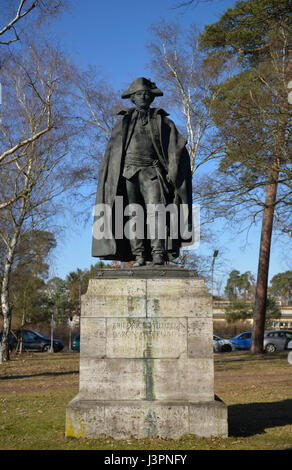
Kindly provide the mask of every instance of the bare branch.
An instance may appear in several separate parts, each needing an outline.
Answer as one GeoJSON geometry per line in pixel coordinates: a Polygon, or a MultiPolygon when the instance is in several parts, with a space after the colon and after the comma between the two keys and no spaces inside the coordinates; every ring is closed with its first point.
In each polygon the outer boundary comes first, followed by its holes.
{"type": "Polygon", "coordinates": [[[212,125],[211,111],[213,103],[220,89],[213,86],[217,84],[219,68],[211,65],[205,66],[203,54],[199,47],[198,33],[193,26],[187,31],[182,31],[178,25],[174,23],[167,24],[163,21],[151,27],[156,37],[148,47],[151,54],[151,65],[157,79],[166,88],[168,97],[170,95],[169,103],[180,116],[183,124],[191,160],[191,168],[193,175],[203,163],[215,158],[216,153],[208,141],[207,135],[212,125]]]}
{"type": "Polygon", "coordinates": [[[4,38],[0,43],[0,45],[10,45],[10,44],[20,40],[20,38],[16,30],[16,26],[23,22],[25,17],[31,13],[35,8],[39,13],[38,17],[50,14],[55,12],[66,3],[66,0],[49,0],[49,2],[45,2],[44,0],[32,0],[29,3],[28,0],[20,0],[15,15],[0,31],[0,37],[4,38]],[[10,39],[6,38],[12,30],[14,34],[14,37],[10,39]]]}
{"type": "Polygon", "coordinates": [[[23,147],[28,145],[38,139],[43,135],[47,133],[53,127],[49,124],[46,128],[41,131],[38,132],[29,138],[17,143],[15,146],[7,150],[0,155],[0,163],[8,156],[14,154],[18,150],[23,147]]]}
{"type": "Polygon", "coordinates": [[[25,10],[23,11],[24,4],[26,3],[26,0],[21,0],[19,4],[17,12],[15,17],[4,27],[0,31],[0,36],[2,36],[8,31],[12,28],[13,28],[15,34],[15,38],[11,40],[0,42],[0,44],[4,45],[8,45],[13,42],[14,42],[20,39],[19,38],[14,27],[14,25],[18,22],[34,9],[37,5],[38,4],[38,0],[33,1],[31,5],[25,10]]]}
{"type": "Polygon", "coordinates": [[[170,9],[176,9],[188,7],[192,5],[195,9],[200,3],[208,3],[212,1],[213,0],[187,0],[179,3],[175,6],[170,9]]]}

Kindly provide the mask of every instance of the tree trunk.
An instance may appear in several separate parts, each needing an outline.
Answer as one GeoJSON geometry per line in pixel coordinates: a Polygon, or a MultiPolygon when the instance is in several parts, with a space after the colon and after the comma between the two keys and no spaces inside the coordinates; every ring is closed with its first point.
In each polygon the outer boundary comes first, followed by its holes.
{"type": "Polygon", "coordinates": [[[23,331],[25,324],[25,312],[23,312],[21,325],[19,339],[18,348],[18,352],[21,354],[23,350],[23,331]]]}
{"type": "Polygon", "coordinates": [[[271,182],[267,184],[266,191],[265,206],[263,214],[259,257],[257,281],[256,287],[254,312],[253,321],[253,329],[251,349],[252,353],[263,353],[263,341],[265,324],[267,293],[270,254],[275,202],[276,198],[278,179],[278,171],[271,171],[271,182]]]}
{"type": "Polygon", "coordinates": [[[3,331],[1,348],[0,353],[0,364],[10,359],[9,343],[9,339],[11,326],[11,311],[9,301],[9,285],[10,275],[14,257],[14,255],[18,240],[21,227],[17,226],[13,235],[10,241],[5,262],[3,276],[1,286],[1,305],[3,317],[3,331]]]}

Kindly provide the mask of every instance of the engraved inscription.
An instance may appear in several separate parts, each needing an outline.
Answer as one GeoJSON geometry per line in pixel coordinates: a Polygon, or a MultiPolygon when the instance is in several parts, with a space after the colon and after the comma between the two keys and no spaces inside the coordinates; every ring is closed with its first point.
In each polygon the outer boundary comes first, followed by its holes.
{"type": "Polygon", "coordinates": [[[122,318],[118,319],[107,319],[107,338],[106,357],[151,358],[177,358],[187,351],[187,332],[186,319],[177,319],[169,318],[159,319],[122,318]]]}

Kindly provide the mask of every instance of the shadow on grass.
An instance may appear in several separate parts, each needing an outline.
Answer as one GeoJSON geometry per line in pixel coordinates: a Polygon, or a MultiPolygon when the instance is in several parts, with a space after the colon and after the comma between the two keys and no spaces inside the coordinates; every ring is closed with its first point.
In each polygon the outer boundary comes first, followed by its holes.
{"type": "Polygon", "coordinates": [[[229,435],[236,437],[245,437],[264,433],[266,428],[282,426],[292,424],[292,399],[282,400],[284,401],[274,402],[253,403],[238,405],[232,405],[228,407],[229,435]]]}
{"type": "Polygon", "coordinates": [[[252,354],[248,351],[244,351],[240,350],[242,351],[238,351],[231,353],[216,353],[216,365],[224,364],[225,367],[226,364],[239,362],[244,363],[248,362],[267,361],[278,361],[287,358],[289,351],[284,351],[267,354],[267,353],[255,355],[252,354]],[[237,353],[239,357],[236,357],[237,353]],[[224,354],[224,357],[221,355],[224,354]],[[227,355],[230,354],[230,356],[227,355]]]}
{"type": "Polygon", "coordinates": [[[73,371],[53,372],[45,372],[36,374],[18,375],[10,376],[6,376],[0,377],[0,382],[4,380],[8,380],[19,379],[29,378],[45,376],[61,376],[75,374],[79,374],[79,370],[73,370],[73,371]]]}

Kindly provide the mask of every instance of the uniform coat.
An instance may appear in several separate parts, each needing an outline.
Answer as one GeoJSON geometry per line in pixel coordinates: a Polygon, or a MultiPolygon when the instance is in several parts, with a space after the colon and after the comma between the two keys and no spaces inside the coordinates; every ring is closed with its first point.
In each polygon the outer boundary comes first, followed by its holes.
{"type": "MultiPolygon", "coordinates": [[[[192,228],[192,179],[189,154],[186,148],[186,141],[178,132],[173,122],[167,118],[168,114],[162,108],[151,108],[151,136],[163,174],[168,181],[169,192],[166,203],[187,204],[189,209],[187,225],[189,232],[192,228]]],[[[118,119],[114,127],[100,167],[97,193],[96,204],[107,204],[111,207],[113,224],[112,230],[115,234],[114,222],[115,200],[116,195],[123,196],[125,205],[127,204],[126,197],[125,180],[122,176],[126,144],[131,135],[131,129],[133,125],[132,114],[135,108],[123,110],[118,114],[123,117],[118,119]]],[[[93,235],[92,248],[92,256],[110,260],[130,261],[134,259],[131,250],[129,240],[125,237],[121,239],[110,238],[96,239],[93,235]]],[[[174,240],[169,238],[167,242],[167,254],[169,261],[177,257],[182,243],[191,245],[191,240],[184,240],[180,238],[174,240]]],[[[145,248],[146,260],[151,260],[150,249],[145,248]]],[[[95,220],[99,215],[95,212],[95,220]]]]}

